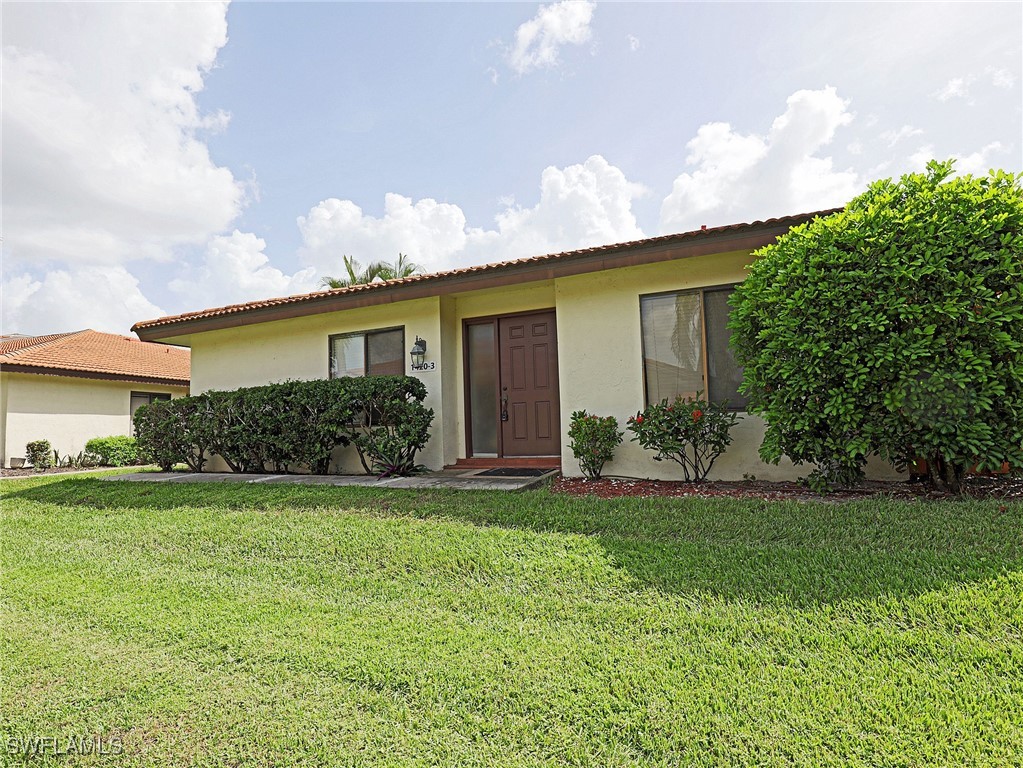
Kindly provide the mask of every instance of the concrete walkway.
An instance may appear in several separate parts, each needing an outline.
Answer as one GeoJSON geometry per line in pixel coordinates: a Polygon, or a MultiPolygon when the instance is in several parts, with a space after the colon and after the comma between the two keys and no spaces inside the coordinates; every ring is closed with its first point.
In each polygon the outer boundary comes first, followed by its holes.
{"type": "Polygon", "coordinates": [[[106,476],[99,479],[110,481],[194,483],[296,484],[301,485],[359,486],[378,488],[415,489],[426,488],[443,488],[463,490],[492,490],[519,491],[540,486],[557,473],[552,471],[538,477],[482,477],[478,474],[485,470],[446,470],[416,476],[378,479],[374,476],[358,475],[258,474],[223,473],[139,472],[106,476]]]}

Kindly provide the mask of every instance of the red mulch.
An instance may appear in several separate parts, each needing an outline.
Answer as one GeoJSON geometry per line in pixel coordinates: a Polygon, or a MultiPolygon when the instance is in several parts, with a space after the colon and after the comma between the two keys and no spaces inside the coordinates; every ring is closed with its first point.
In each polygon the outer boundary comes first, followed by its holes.
{"type": "MultiPolygon", "coordinates": [[[[851,488],[839,489],[826,495],[817,494],[797,482],[745,481],[710,481],[699,483],[672,481],[607,478],[597,480],[558,477],[551,486],[554,492],[580,496],[595,496],[601,498],[636,497],[718,497],[748,499],[840,502],[876,498],[913,500],[956,498],[950,494],[934,491],[922,482],[899,482],[865,481],[851,488]]],[[[969,477],[966,493],[973,498],[985,498],[1023,503],[1023,478],[995,477],[969,477]]]]}

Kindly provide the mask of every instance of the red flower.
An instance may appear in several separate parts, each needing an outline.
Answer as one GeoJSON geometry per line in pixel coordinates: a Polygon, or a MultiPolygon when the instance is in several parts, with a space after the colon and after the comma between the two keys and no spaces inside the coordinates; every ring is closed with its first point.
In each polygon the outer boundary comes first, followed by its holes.
{"type": "Polygon", "coordinates": [[[702,416],[703,415],[701,410],[697,409],[693,411],[692,416],[694,421],[698,421],[702,416]]]}
{"type": "Polygon", "coordinates": [[[643,423],[644,419],[642,415],[640,415],[635,418],[635,423],[639,424],[643,423]]]}

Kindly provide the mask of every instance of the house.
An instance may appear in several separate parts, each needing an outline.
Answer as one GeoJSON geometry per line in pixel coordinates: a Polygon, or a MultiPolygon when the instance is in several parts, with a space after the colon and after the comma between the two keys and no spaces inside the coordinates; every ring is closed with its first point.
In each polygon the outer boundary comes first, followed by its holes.
{"type": "Polygon", "coordinates": [[[188,395],[190,351],[171,346],[146,343],[132,337],[83,330],[44,336],[1,336],[0,344],[0,465],[9,466],[11,459],[25,458],[25,447],[28,442],[46,439],[62,456],[82,452],[87,441],[95,437],[131,434],[133,410],[154,400],[188,395]]]}
{"type": "MultiPolygon", "coordinates": [[[[435,415],[430,440],[419,460],[432,469],[453,465],[560,465],[567,476],[580,473],[565,436],[573,410],[616,416],[621,424],[651,401],[702,391],[741,410],[745,400],[737,391],[742,376],[728,348],[727,298],[760,247],[826,211],[689,232],[369,284],[210,309],[136,323],[132,330],[143,340],[191,347],[193,392],[230,389],[292,379],[405,372],[424,380],[435,415]],[[426,359],[414,365],[409,352],[423,339],[426,359]]],[[[745,473],[764,479],[787,479],[806,474],[808,469],[764,464],[757,455],[765,427],[759,418],[745,416],[734,429],[731,449],[716,462],[712,477],[742,479],[745,473]]],[[[674,464],[654,461],[628,434],[605,474],[675,479],[674,464]]],[[[338,458],[344,471],[355,471],[359,463],[349,454],[338,458]]]]}

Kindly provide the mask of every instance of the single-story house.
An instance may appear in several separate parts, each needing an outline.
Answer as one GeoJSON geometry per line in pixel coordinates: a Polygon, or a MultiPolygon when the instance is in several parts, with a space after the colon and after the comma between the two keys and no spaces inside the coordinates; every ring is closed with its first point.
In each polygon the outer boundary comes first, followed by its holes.
{"type": "MultiPolygon", "coordinates": [[[[727,298],[760,247],[825,211],[694,231],[362,285],[203,310],[136,323],[132,330],[143,340],[185,346],[192,349],[192,391],[224,390],[292,379],[406,373],[423,379],[435,416],[430,440],[419,460],[427,466],[560,465],[566,476],[580,473],[566,437],[572,411],[617,416],[621,426],[648,403],[701,391],[742,411],[745,400],[737,391],[742,376],[728,347],[727,298]],[[414,366],[410,353],[419,340],[425,341],[425,361],[414,366]]],[[[711,477],[741,480],[746,473],[762,479],[785,479],[807,474],[808,468],[765,464],[757,456],[765,426],[759,418],[746,416],[735,426],[733,446],[716,463],[711,477]]],[[[656,462],[627,434],[605,474],[670,479],[681,477],[671,462],[656,462]]],[[[338,456],[343,471],[356,471],[359,462],[351,455],[338,456]]],[[[874,476],[892,471],[880,464],[870,469],[874,476]]]]}
{"type": "Polygon", "coordinates": [[[26,443],[38,440],[48,440],[61,455],[77,455],[91,438],[131,434],[134,409],[154,400],[185,396],[189,393],[190,353],[187,349],[143,342],[133,337],[83,330],[42,336],[0,336],[0,465],[10,466],[10,460],[24,458],[26,443]]]}

